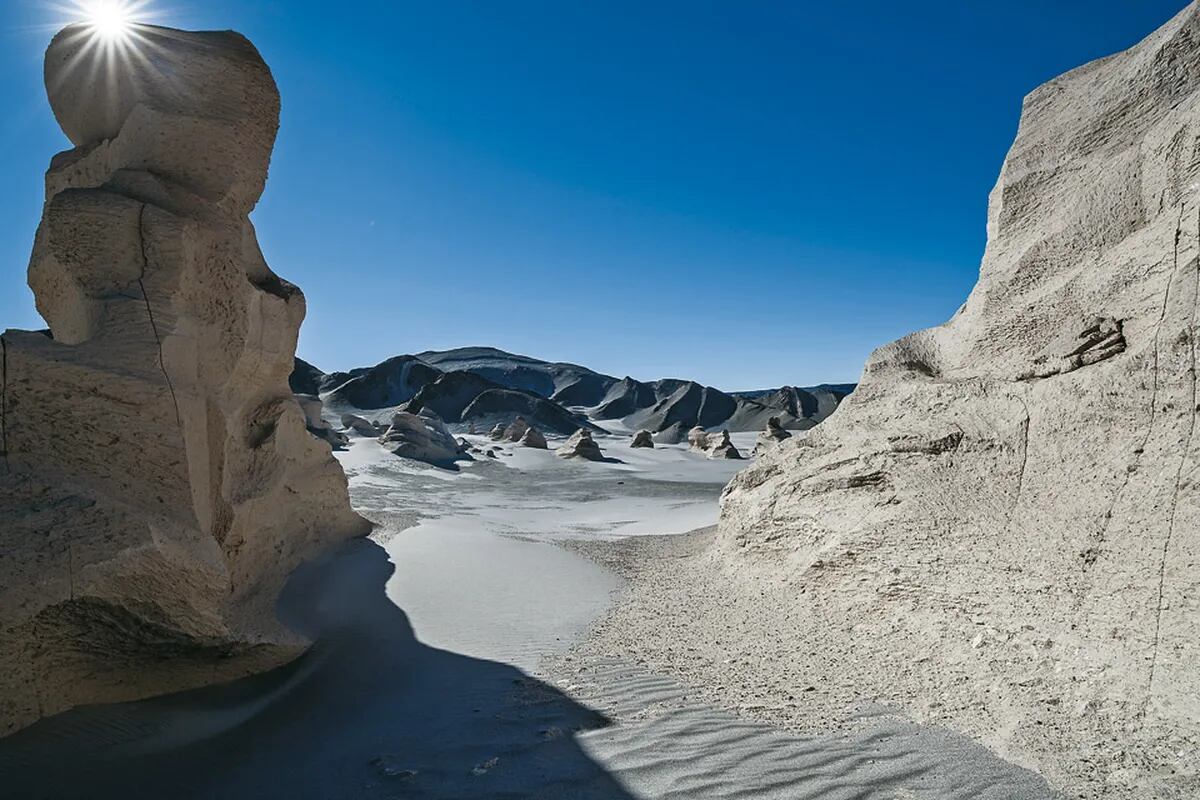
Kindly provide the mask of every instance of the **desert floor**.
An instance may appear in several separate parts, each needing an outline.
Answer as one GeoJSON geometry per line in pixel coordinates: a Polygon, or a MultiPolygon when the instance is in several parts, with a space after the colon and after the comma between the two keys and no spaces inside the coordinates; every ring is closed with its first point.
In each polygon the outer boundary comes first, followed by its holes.
{"type": "MultiPolygon", "coordinates": [[[[497,459],[484,458],[452,472],[396,458],[365,438],[338,455],[349,477],[354,506],[378,524],[374,534],[295,574],[280,604],[284,620],[318,639],[311,653],[283,669],[236,683],[139,702],[77,709],[39,723],[0,744],[0,777],[12,797],[428,798],[1054,798],[1041,778],[946,730],[917,726],[881,708],[857,713],[851,726],[811,733],[784,732],[720,709],[720,687],[705,687],[705,700],[668,673],[655,673],[598,635],[626,595],[630,576],[644,597],[667,559],[688,558],[712,533],[689,533],[716,523],[720,489],[745,462],[709,460],[681,445],[631,451],[623,437],[600,438],[611,463],[568,462],[548,452],[503,445],[497,459]]],[[[749,453],[754,435],[738,434],[734,442],[749,453]]],[[[797,685],[797,696],[821,689],[797,685]]]]}

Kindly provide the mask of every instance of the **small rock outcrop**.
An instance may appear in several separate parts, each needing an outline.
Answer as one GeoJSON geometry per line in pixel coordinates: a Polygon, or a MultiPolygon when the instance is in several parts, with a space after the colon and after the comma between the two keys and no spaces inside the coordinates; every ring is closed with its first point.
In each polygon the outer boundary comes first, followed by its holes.
{"type": "Polygon", "coordinates": [[[348,438],[342,433],[335,430],[323,417],[323,404],[318,396],[304,394],[296,394],[295,398],[305,415],[306,428],[310,434],[330,444],[333,449],[338,450],[344,449],[349,443],[348,438]]]}
{"type": "Polygon", "coordinates": [[[707,453],[710,446],[709,439],[709,435],[702,426],[696,426],[688,431],[687,440],[689,444],[689,449],[694,451],[707,453]]]}
{"type": "Polygon", "coordinates": [[[446,469],[457,469],[456,461],[471,460],[466,451],[452,435],[441,420],[431,413],[415,414],[407,412],[397,412],[392,418],[390,426],[380,439],[386,449],[398,456],[423,462],[446,469]]]}
{"type": "Polygon", "coordinates": [[[731,443],[730,432],[724,429],[719,435],[712,435],[708,436],[709,442],[708,457],[714,459],[720,459],[741,460],[742,456],[735,446],[731,443]]]}
{"type": "Polygon", "coordinates": [[[641,430],[634,435],[630,446],[633,448],[654,448],[655,446],[651,432],[646,430],[641,430]]]}
{"type": "Polygon", "coordinates": [[[525,434],[530,428],[529,423],[522,417],[518,416],[513,422],[504,429],[504,438],[508,441],[515,442],[519,442],[525,434]]]}
{"type": "Polygon", "coordinates": [[[522,446],[538,449],[548,449],[548,444],[544,435],[535,428],[529,427],[522,436],[519,442],[522,446]]]}
{"type": "Polygon", "coordinates": [[[506,426],[502,423],[497,423],[491,430],[488,435],[491,440],[496,441],[501,441],[505,439],[506,426]]]}
{"type": "Polygon", "coordinates": [[[351,414],[343,414],[340,419],[342,427],[345,429],[351,430],[360,436],[371,438],[378,438],[384,431],[377,424],[357,415],[351,414]]]}
{"type": "Polygon", "coordinates": [[[234,32],[186,32],[139,25],[136,36],[149,58],[105,58],[106,47],[91,47],[89,26],[73,25],[56,35],[46,54],[45,73],[50,106],[74,148],[54,157],[45,178],[46,198],[27,277],[50,334],[9,330],[3,334],[0,495],[0,735],[77,704],[127,700],[229,679],[277,665],[301,653],[308,643],[277,620],[275,602],[289,572],[337,542],[367,533],[369,524],[350,510],[345,476],[325,443],[308,434],[305,414],[288,385],[305,304],[301,291],[269,270],[248,217],[264,188],[279,120],[279,96],[270,71],[250,42],[234,32]]]}
{"type": "Polygon", "coordinates": [[[556,451],[557,456],[568,458],[581,458],[593,461],[601,461],[605,458],[599,445],[593,440],[591,432],[585,429],[580,429],[566,440],[556,451]]]}
{"type": "Polygon", "coordinates": [[[779,417],[770,417],[767,422],[766,428],[759,435],[756,441],[754,452],[756,455],[764,452],[771,447],[776,444],[792,437],[792,433],[783,427],[779,417]]]}

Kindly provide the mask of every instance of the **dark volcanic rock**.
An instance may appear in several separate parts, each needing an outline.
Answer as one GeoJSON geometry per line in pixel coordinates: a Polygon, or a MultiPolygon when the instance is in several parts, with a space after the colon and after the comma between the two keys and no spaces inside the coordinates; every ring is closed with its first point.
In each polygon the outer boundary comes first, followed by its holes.
{"type": "Polygon", "coordinates": [[[464,411],[483,392],[503,388],[488,379],[474,373],[462,371],[444,373],[434,381],[423,387],[406,405],[406,410],[416,413],[424,409],[431,409],[442,419],[452,424],[464,421],[464,411]]]}
{"type": "Polygon", "coordinates": [[[507,389],[489,389],[477,395],[462,413],[459,421],[487,424],[502,423],[506,425],[519,415],[529,422],[542,430],[567,435],[581,428],[596,429],[587,420],[570,413],[554,402],[525,392],[507,389]]]}
{"type": "Polygon", "coordinates": [[[397,356],[381,363],[350,379],[330,392],[326,399],[328,405],[350,406],[361,409],[374,409],[394,407],[411,400],[424,386],[438,379],[442,372],[413,356],[397,356]]]}

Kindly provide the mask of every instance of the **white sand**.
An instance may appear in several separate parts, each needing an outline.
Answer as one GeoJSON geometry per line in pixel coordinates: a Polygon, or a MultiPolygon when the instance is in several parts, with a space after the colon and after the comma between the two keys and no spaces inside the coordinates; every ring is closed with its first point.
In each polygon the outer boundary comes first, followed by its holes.
{"type": "Polygon", "coordinates": [[[144,702],[77,710],[49,719],[0,744],[0,772],[18,797],[561,798],[1050,798],[1040,778],[1003,762],[963,738],[880,715],[819,737],[785,734],[719,711],[720,687],[701,694],[604,648],[605,638],[583,635],[609,608],[624,582],[598,560],[633,575],[647,557],[661,566],[685,555],[691,537],[645,538],[646,548],[603,542],[627,535],[677,533],[716,521],[716,496],[736,463],[713,461],[678,446],[633,452],[621,440],[600,437],[615,463],[566,462],[550,453],[505,445],[501,458],[477,461],[454,473],[391,457],[373,441],[360,440],[339,456],[348,473],[355,505],[380,525],[370,542],[360,542],[296,574],[280,607],[290,625],[314,634],[320,643],[308,657],[278,672],[224,686],[144,702]],[[660,544],[676,539],[685,545],[679,553],[660,544]]]}

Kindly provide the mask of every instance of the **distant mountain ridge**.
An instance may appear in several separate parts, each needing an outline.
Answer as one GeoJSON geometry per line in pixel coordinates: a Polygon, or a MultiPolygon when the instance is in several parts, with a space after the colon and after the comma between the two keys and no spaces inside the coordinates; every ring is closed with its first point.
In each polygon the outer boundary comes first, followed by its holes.
{"type": "Polygon", "coordinates": [[[327,374],[298,358],[291,382],[293,392],[320,396],[331,409],[338,411],[387,412],[394,410],[431,410],[453,427],[494,424],[520,415],[549,432],[568,434],[580,428],[597,428],[597,423],[618,422],[629,429],[646,429],[666,440],[681,440],[692,427],[741,431],[762,429],[770,417],[779,417],[785,428],[808,429],[829,415],[854,388],[853,384],[828,384],[805,388],[790,387],[746,392],[726,392],[685,379],[671,378],[648,382],[610,376],[573,363],[552,362],[487,347],[468,347],[392,357],[374,366],[327,374]]]}

